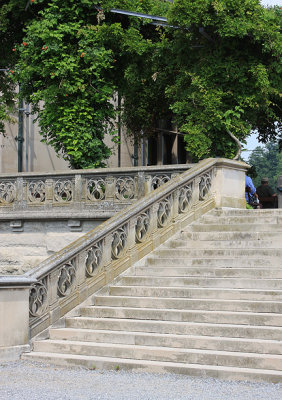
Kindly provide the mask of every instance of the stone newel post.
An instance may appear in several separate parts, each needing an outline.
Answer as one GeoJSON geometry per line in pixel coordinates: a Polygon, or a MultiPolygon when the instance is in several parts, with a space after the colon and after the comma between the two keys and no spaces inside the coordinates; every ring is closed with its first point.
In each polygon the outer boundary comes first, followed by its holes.
{"type": "Polygon", "coordinates": [[[18,276],[2,276],[0,279],[0,361],[17,359],[22,352],[29,349],[29,336],[29,292],[30,286],[36,282],[36,280],[18,276]]]}

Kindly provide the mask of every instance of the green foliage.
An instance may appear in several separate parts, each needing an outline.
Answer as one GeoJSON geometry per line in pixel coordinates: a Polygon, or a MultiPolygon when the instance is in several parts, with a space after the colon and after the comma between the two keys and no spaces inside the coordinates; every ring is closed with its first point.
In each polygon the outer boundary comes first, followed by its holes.
{"type": "Polygon", "coordinates": [[[166,92],[170,100],[171,108],[175,115],[175,119],[180,129],[186,132],[187,150],[201,158],[209,156],[234,156],[236,148],[226,135],[228,129],[243,142],[251,130],[257,129],[261,140],[265,141],[281,132],[281,66],[279,59],[281,52],[281,19],[282,13],[280,9],[268,10],[261,7],[258,0],[221,0],[196,2],[191,0],[175,0],[169,14],[171,23],[189,28],[187,34],[182,36],[176,31],[173,36],[173,55],[178,73],[172,85],[167,86],[166,92]],[[198,28],[204,28],[204,36],[200,37],[198,28]],[[203,47],[194,48],[195,45],[203,47]]]}
{"type": "Polygon", "coordinates": [[[256,147],[251,154],[249,158],[248,163],[254,167],[256,171],[257,176],[253,178],[254,185],[257,187],[261,184],[261,177],[268,177],[270,186],[275,190],[277,185],[278,176],[282,175],[282,153],[278,151],[278,147],[277,143],[269,142],[264,148],[260,146],[256,147]]]}
{"type": "MultiPolygon", "coordinates": [[[[13,86],[11,75],[21,83],[21,95],[34,106],[44,139],[75,168],[101,167],[112,152],[103,143],[104,134],[112,134],[115,143],[119,140],[111,122],[121,113],[123,121],[135,137],[142,131],[147,136],[155,134],[160,121],[176,124],[185,135],[186,148],[195,160],[212,156],[234,157],[237,150],[236,145],[226,131],[232,132],[242,143],[254,128],[258,130],[260,140],[265,141],[281,135],[281,20],[282,12],[279,7],[268,9],[263,8],[258,0],[177,0],[173,2],[149,0],[33,0],[24,12],[26,1],[19,1],[25,28],[23,37],[23,24],[12,28],[21,15],[16,9],[18,0],[6,0],[8,9],[2,6],[0,16],[5,32],[9,30],[18,32],[8,45],[15,49],[4,63],[9,67],[17,62],[14,74],[5,75],[6,95],[13,86]],[[167,17],[171,28],[152,25],[150,20],[110,13],[111,8],[123,9],[167,17]],[[112,100],[117,93],[122,101],[121,110],[112,100]]],[[[4,107],[0,105],[0,114],[4,107]]]]}
{"type": "MultiPolygon", "coordinates": [[[[107,73],[112,67],[112,51],[107,49],[100,45],[98,31],[86,23],[88,18],[82,17],[89,12],[90,2],[85,0],[79,4],[71,0],[62,2],[54,0],[40,14],[41,18],[34,20],[29,24],[23,42],[16,47],[19,57],[17,68],[16,77],[21,83],[21,92],[25,99],[34,105],[34,109],[38,114],[38,118],[44,140],[55,148],[56,152],[69,162],[72,168],[92,168],[104,166],[104,161],[111,153],[109,148],[103,143],[104,134],[108,128],[112,132],[110,122],[114,115],[114,109],[110,101],[113,96],[115,89],[114,83],[107,79],[107,73]]],[[[97,11],[93,9],[91,16],[96,18],[97,11]]]]}

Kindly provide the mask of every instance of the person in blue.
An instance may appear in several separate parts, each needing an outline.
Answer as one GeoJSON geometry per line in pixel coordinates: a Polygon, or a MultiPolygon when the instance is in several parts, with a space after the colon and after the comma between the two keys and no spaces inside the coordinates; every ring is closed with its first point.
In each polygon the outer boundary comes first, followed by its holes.
{"type": "Polygon", "coordinates": [[[258,197],[256,191],[256,189],[251,178],[247,174],[245,177],[245,196],[247,204],[247,205],[251,206],[252,209],[255,204],[259,205],[258,204],[258,197]]]}

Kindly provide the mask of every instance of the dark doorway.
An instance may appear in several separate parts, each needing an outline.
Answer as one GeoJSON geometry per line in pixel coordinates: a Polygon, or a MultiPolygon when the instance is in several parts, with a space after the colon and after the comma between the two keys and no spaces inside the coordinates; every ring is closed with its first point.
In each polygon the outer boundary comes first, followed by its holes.
{"type": "Polygon", "coordinates": [[[168,165],[176,163],[173,159],[172,150],[175,138],[175,136],[170,134],[163,134],[163,165],[168,165]]]}
{"type": "Polygon", "coordinates": [[[185,145],[184,136],[182,135],[178,135],[178,144],[177,142],[178,148],[178,163],[181,164],[185,164],[187,161],[187,153],[185,149],[185,145]]]}
{"type": "Polygon", "coordinates": [[[157,165],[157,140],[155,137],[151,137],[149,138],[148,139],[148,146],[147,165],[157,165]]]}

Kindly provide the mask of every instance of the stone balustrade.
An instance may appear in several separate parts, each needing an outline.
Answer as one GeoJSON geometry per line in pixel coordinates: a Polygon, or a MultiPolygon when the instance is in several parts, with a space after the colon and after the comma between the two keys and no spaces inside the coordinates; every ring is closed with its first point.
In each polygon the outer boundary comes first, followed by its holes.
{"type": "MultiPolygon", "coordinates": [[[[29,300],[25,305],[29,310],[29,324],[31,337],[39,333],[58,320],[68,312],[84,301],[92,294],[112,281],[124,271],[157,247],[183,227],[214,207],[226,207],[245,208],[245,172],[248,167],[245,163],[222,159],[206,159],[195,165],[185,172],[175,177],[153,191],[148,189],[147,195],[128,207],[49,258],[27,273],[23,277],[31,282],[29,300]]],[[[24,344],[15,341],[11,344],[8,339],[4,345],[8,346],[24,344]]],[[[0,276],[0,292],[3,284],[0,276]]],[[[13,312],[10,318],[16,318],[13,312]]]]}
{"type": "Polygon", "coordinates": [[[67,171],[62,173],[21,173],[14,175],[0,174],[0,217],[23,218],[24,211],[27,217],[34,216],[35,218],[51,216],[58,217],[69,214],[88,217],[88,212],[104,213],[108,212],[109,216],[141,198],[179,174],[191,168],[191,164],[180,165],[141,167],[67,171]]]}

